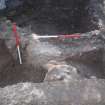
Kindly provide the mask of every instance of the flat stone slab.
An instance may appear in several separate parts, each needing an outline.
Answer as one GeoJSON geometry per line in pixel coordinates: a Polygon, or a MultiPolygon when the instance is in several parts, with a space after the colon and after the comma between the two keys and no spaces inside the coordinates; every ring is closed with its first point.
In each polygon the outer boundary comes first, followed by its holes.
{"type": "Polygon", "coordinates": [[[89,80],[72,80],[65,82],[61,81],[55,82],[46,82],[38,84],[36,83],[19,83],[14,85],[8,86],[4,88],[0,88],[0,105],[104,105],[105,103],[105,80],[102,80],[93,79],[89,80]]]}

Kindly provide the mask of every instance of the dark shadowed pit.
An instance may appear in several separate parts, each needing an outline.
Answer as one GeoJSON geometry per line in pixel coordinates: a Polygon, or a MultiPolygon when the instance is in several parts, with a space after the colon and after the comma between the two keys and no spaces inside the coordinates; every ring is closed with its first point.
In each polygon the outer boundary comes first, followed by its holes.
{"type": "Polygon", "coordinates": [[[26,0],[26,2],[22,6],[17,9],[5,11],[7,12],[7,17],[12,20],[17,22],[18,24],[19,25],[25,27],[23,26],[27,26],[31,24],[32,28],[33,31],[38,34],[65,34],[74,33],[85,32],[93,30],[98,28],[96,22],[97,24],[97,20],[93,15],[94,10],[91,6],[90,8],[90,0],[65,0],[43,0],[45,1],[39,0],[29,0],[31,1],[26,0]]]}

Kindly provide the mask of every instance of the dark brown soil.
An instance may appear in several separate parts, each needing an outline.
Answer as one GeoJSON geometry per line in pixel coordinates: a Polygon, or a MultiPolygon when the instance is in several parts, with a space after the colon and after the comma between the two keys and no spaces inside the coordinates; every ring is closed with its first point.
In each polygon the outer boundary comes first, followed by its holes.
{"type": "Polygon", "coordinates": [[[44,70],[39,64],[36,68],[31,65],[25,64],[24,62],[21,66],[18,62],[18,59],[17,61],[13,59],[11,53],[10,55],[9,51],[6,46],[3,40],[0,40],[0,86],[2,87],[7,85],[7,84],[9,85],[21,82],[27,82],[25,81],[30,82],[28,81],[33,82],[42,82],[44,78],[46,71],[47,70],[44,70]]]}

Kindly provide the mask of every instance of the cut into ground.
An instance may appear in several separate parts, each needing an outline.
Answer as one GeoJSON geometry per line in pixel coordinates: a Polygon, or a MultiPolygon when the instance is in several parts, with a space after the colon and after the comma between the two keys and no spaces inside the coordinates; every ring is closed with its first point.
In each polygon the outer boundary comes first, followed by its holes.
{"type": "MultiPolygon", "coordinates": [[[[93,30],[98,29],[98,27],[96,23],[97,22],[94,17],[93,15],[90,15],[89,6],[90,1],[88,0],[41,0],[30,0],[30,2],[25,2],[25,4],[18,8],[16,8],[12,10],[5,10],[6,14],[5,16],[12,21],[13,21],[17,22],[18,26],[22,27],[21,28],[29,26],[31,26],[31,30],[36,33],[40,35],[46,35],[46,34],[50,35],[54,34],[53,35],[59,34],[58,35],[62,34],[81,33],[83,33],[88,32],[93,30]]],[[[0,60],[1,58],[0,67],[1,67],[0,72],[0,86],[3,87],[7,85],[11,85],[20,82],[27,82],[25,81],[34,82],[43,82],[45,75],[47,71],[40,65],[36,68],[33,67],[33,65],[25,65],[27,64],[20,65],[16,62],[18,61],[14,61],[11,55],[6,47],[4,43],[5,42],[1,40],[0,42],[2,46],[0,46],[0,60]],[[3,61],[3,65],[2,63],[3,61]]],[[[84,60],[80,59],[79,60],[88,66],[90,67],[88,68],[93,68],[93,72],[97,75],[97,70],[99,75],[98,77],[101,78],[105,78],[105,77],[103,77],[104,72],[102,63],[103,59],[102,56],[103,52],[103,48],[101,51],[99,48],[99,51],[96,51],[94,56],[94,50],[93,53],[91,51],[89,54],[85,55],[85,57],[86,63],[84,60]],[[90,56],[90,61],[92,62],[88,62],[87,60],[90,55],[91,57],[91,53],[92,53],[93,57],[96,57],[93,61],[90,56]],[[98,63],[98,68],[96,68],[98,63]],[[102,69],[102,70],[99,69],[103,68],[102,69]]],[[[85,75],[88,73],[86,72],[82,74],[85,75]]],[[[68,64],[69,62],[69,57],[67,60],[68,64]]],[[[78,59],[76,59],[77,61],[78,63],[78,59]]]]}

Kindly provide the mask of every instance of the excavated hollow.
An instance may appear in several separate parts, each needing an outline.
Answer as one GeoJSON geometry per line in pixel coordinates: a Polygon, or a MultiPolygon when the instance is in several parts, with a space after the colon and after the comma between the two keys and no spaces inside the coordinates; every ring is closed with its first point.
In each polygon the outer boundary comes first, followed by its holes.
{"type": "MultiPolygon", "coordinates": [[[[98,28],[94,21],[93,23],[94,17],[89,15],[89,11],[85,8],[89,8],[89,1],[87,0],[78,1],[70,0],[67,2],[62,1],[60,4],[59,1],[52,2],[54,1],[48,2],[41,2],[41,0],[35,2],[30,4],[26,4],[22,7],[18,9],[11,11],[6,11],[7,13],[6,15],[8,19],[13,20],[11,21],[16,21],[19,26],[23,28],[24,27],[31,26],[31,30],[36,33],[42,35],[49,34],[63,34],[78,33],[87,32],[98,28]]],[[[13,59],[12,55],[7,48],[4,40],[0,40],[0,86],[3,87],[9,85],[15,84],[21,82],[35,82],[40,83],[38,82],[43,82],[45,75],[47,71],[40,64],[35,67],[34,65],[23,63],[23,65],[20,65],[18,61],[13,59]]],[[[78,73],[85,78],[90,78],[91,76],[95,76],[98,78],[105,78],[104,73],[104,64],[103,62],[104,50],[103,48],[99,48],[85,53],[81,56],[77,55],[73,56],[73,58],[68,56],[65,60],[66,60],[68,64],[71,64],[78,68],[78,73]]]]}

